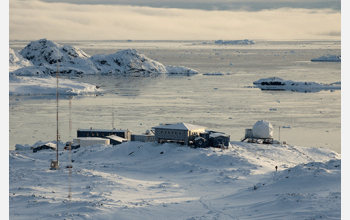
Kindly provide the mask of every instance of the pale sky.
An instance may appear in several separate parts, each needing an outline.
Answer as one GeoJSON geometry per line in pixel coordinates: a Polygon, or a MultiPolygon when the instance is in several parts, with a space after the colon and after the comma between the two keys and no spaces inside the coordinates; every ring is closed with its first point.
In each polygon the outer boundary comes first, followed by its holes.
{"type": "Polygon", "coordinates": [[[128,39],[137,40],[231,40],[243,39],[262,40],[341,40],[341,0],[262,0],[215,0],[200,1],[196,0],[181,0],[175,1],[165,0],[161,1],[157,0],[99,0],[9,0],[9,40],[37,40],[43,38],[51,40],[124,40],[128,39]]]}

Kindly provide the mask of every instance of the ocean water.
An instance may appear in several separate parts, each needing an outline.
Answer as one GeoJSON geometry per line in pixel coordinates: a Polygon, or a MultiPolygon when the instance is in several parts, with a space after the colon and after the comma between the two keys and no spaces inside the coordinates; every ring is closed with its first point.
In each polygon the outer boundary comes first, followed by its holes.
{"type": "MultiPolygon", "coordinates": [[[[250,128],[259,120],[265,120],[274,125],[274,139],[284,141],[288,144],[306,147],[324,147],[341,153],[341,90],[304,93],[287,91],[263,91],[253,86],[253,82],[261,78],[278,77],[289,80],[329,83],[341,81],[341,64],[330,62],[310,62],[310,60],[328,54],[341,55],[341,42],[335,41],[258,41],[253,45],[217,45],[210,41],[84,41],[56,42],[76,46],[90,55],[114,53],[127,48],[135,49],[152,59],[156,60],[165,65],[184,66],[197,70],[200,74],[193,76],[165,76],[146,78],[136,78],[113,76],[87,76],[71,79],[80,82],[87,82],[102,86],[105,91],[103,95],[79,96],[72,97],[70,106],[68,97],[60,97],[59,106],[59,132],[61,141],[73,140],[78,128],[129,129],[136,135],[162,123],[192,123],[205,126],[209,129],[223,132],[230,135],[232,141],[238,141],[243,137],[246,128],[250,128]],[[215,72],[228,73],[230,75],[214,76],[202,75],[215,72]]],[[[9,96],[9,130],[10,150],[14,149],[16,144],[33,144],[38,141],[49,141],[56,140],[56,96],[9,96]]],[[[24,48],[28,42],[10,42],[10,47],[17,50],[24,48]]]]}

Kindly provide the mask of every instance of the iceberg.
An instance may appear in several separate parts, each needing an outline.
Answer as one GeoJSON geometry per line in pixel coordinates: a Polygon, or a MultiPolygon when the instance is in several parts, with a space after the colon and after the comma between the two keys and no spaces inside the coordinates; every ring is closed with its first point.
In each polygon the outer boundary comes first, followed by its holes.
{"type": "Polygon", "coordinates": [[[341,88],[341,82],[337,82],[329,84],[325,84],[314,82],[301,81],[285,80],[281,78],[276,77],[272,77],[268,78],[263,78],[258,80],[252,83],[262,90],[286,91],[303,92],[307,93],[308,92],[318,92],[324,90],[340,90],[341,88]]]}
{"type": "Polygon", "coordinates": [[[341,55],[327,55],[317,58],[315,58],[310,61],[315,62],[341,62],[341,55]]]}
{"type": "Polygon", "coordinates": [[[237,40],[227,41],[219,40],[215,41],[215,44],[238,44],[247,45],[254,44],[257,42],[250,40],[246,39],[244,40],[237,40]]]}

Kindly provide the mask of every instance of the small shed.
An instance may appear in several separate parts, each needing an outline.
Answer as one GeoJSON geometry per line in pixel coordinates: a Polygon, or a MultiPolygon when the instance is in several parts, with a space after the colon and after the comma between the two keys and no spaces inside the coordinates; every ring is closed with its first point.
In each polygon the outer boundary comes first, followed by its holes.
{"type": "Polygon", "coordinates": [[[120,144],[124,142],[127,142],[127,139],[119,137],[120,136],[113,135],[109,135],[111,136],[106,136],[106,138],[110,140],[110,144],[112,145],[116,145],[120,144]]]}

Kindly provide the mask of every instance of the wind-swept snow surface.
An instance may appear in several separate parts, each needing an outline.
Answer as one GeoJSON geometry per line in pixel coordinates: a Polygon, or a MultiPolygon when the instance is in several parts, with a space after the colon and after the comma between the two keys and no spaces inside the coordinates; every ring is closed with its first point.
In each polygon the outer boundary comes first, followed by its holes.
{"type": "Polygon", "coordinates": [[[140,77],[141,76],[151,76],[163,74],[181,74],[188,75],[197,74],[198,72],[192,69],[185,67],[181,67],[165,66],[162,64],[149,58],[133,49],[128,49],[117,52],[113,54],[100,54],[92,56],[91,57],[79,48],[67,45],[63,46],[51,41],[44,39],[31,42],[22,50],[18,53],[34,65],[33,66],[14,69],[9,68],[11,73],[17,75],[25,75],[29,76],[40,75],[47,75],[56,73],[57,65],[57,60],[59,64],[59,74],[76,75],[81,75],[88,74],[93,75],[102,74],[109,74],[140,77]]]}
{"type": "MultiPolygon", "coordinates": [[[[285,145],[263,145],[238,142],[232,142],[228,150],[212,148],[202,149],[195,149],[175,144],[164,144],[133,142],[129,142],[114,146],[97,145],[73,150],[70,156],[68,151],[62,151],[63,144],[59,148],[60,170],[49,170],[50,160],[56,159],[56,152],[48,149],[35,153],[29,150],[9,151],[9,214],[11,219],[260,219],[341,219],[341,162],[339,154],[324,148],[307,148],[285,145]],[[67,167],[69,163],[69,157],[73,165],[71,179],[67,167]],[[68,197],[70,185],[72,198],[68,197]],[[277,172],[274,166],[278,166],[277,172]]],[[[30,145],[20,149],[30,149],[30,145]]]]}

